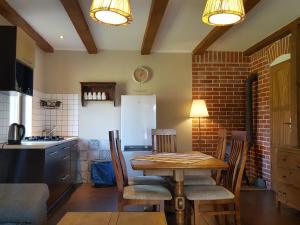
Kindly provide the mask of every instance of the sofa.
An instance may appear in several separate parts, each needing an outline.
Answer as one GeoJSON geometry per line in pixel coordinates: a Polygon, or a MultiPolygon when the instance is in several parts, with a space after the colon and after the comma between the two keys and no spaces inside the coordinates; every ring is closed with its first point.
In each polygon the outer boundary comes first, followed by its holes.
{"type": "Polygon", "coordinates": [[[49,192],[47,184],[6,184],[2,183],[4,184],[0,184],[0,225],[37,225],[46,224],[47,218],[47,201],[49,197],[49,192]]]}

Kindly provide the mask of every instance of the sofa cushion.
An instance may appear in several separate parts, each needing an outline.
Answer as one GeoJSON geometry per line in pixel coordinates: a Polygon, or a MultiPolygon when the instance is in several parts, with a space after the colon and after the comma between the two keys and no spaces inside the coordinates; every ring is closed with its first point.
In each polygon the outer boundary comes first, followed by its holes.
{"type": "Polygon", "coordinates": [[[46,203],[48,199],[49,195],[48,188],[46,184],[0,184],[0,224],[40,224],[45,222],[47,211],[47,207],[46,203]]]}

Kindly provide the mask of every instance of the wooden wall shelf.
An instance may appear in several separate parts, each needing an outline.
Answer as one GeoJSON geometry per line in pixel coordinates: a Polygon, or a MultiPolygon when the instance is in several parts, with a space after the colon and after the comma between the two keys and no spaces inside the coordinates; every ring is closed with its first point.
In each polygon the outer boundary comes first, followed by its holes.
{"type": "Polygon", "coordinates": [[[115,96],[115,92],[116,82],[80,82],[81,86],[81,98],[82,106],[86,106],[87,104],[87,102],[93,102],[91,101],[100,102],[114,101],[114,106],[116,106],[115,96]],[[106,94],[106,100],[92,99],[85,99],[84,93],[88,93],[90,92],[92,93],[97,92],[95,93],[101,92],[101,93],[105,92],[106,94]]]}

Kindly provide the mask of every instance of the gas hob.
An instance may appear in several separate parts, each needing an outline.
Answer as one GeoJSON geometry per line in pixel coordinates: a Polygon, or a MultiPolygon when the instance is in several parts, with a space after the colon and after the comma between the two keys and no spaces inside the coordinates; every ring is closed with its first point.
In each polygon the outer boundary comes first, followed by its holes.
{"type": "Polygon", "coordinates": [[[32,136],[28,137],[25,137],[25,141],[29,141],[31,142],[38,141],[36,142],[47,141],[59,141],[64,140],[64,138],[60,136],[32,136]]]}

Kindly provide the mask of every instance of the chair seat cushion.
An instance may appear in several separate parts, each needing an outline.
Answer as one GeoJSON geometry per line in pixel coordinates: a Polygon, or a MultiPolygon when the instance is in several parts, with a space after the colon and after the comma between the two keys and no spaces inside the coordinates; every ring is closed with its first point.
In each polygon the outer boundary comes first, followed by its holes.
{"type": "Polygon", "coordinates": [[[128,183],[130,185],[163,185],[167,183],[165,179],[163,177],[157,176],[134,176],[136,177],[129,178],[128,183]]]}
{"type": "Polygon", "coordinates": [[[184,185],[216,185],[216,181],[210,176],[185,176],[184,179],[184,185]]]}
{"type": "Polygon", "coordinates": [[[186,186],[185,189],[185,194],[187,199],[190,200],[223,200],[234,199],[234,194],[222,186],[186,186]]]}
{"type": "Polygon", "coordinates": [[[146,200],[171,200],[172,198],[172,196],[168,189],[162,186],[156,185],[134,185],[130,186],[126,186],[124,189],[123,198],[126,199],[146,200]]]}
{"type": "Polygon", "coordinates": [[[48,199],[49,195],[48,188],[46,184],[0,184],[0,224],[4,223],[23,224],[40,224],[45,222],[47,214],[47,208],[46,203],[48,199]]]}

